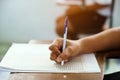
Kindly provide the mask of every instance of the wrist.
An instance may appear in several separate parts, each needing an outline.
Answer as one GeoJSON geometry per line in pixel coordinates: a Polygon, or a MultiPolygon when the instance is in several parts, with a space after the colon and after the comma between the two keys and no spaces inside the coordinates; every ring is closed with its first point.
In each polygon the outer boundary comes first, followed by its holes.
{"type": "Polygon", "coordinates": [[[81,38],[83,39],[79,39],[77,42],[79,43],[79,50],[80,54],[88,53],[92,52],[91,44],[91,40],[88,39],[90,38],[81,38]]]}

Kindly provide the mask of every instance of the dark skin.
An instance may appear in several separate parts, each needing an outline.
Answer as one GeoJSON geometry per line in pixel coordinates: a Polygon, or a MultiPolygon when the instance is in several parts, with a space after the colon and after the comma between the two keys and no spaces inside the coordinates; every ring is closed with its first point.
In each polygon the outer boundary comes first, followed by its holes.
{"type": "MultiPolygon", "coordinates": [[[[82,54],[90,53],[99,51],[112,50],[117,50],[115,49],[119,50],[120,48],[120,27],[116,27],[118,28],[112,28],[99,33],[94,35],[79,39],[80,40],[70,40],[68,39],[67,41],[66,48],[62,53],[61,50],[63,43],[63,38],[59,38],[54,41],[49,48],[51,51],[50,59],[56,62],[56,63],[60,63],[63,60],[65,60],[65,62],[69,61],[71,59],[76,56],[78,56],[82,54]]],[[[116,53],[120,55],[120,52],[119,51],[116,53]]],[[[111,53],[113,54],[112,51],[111,53]]]]}

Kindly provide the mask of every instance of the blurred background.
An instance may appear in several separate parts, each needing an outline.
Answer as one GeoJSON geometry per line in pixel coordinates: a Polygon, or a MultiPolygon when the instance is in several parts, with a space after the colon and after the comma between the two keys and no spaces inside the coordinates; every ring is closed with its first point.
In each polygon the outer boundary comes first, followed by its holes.
{"type": "MultiPolygon", "coordinates": [[[[55,31],[55,28],[56,18],[61,15],[64,14],[65,10],[68,9],[68,6],[60,6],[56,4],[56,0],[0,0],[0,60],[4,55],[5,53],[13,42],[17,42],[21,43],[28,42],[28,41],[33,39],[38,40],[53,40],[58,37],[58,36],[55,31]]],[[[113,26],[120,26],[120,6],[120,0],[116,0],[114,9],[113,20],[113,26]]]]}
{"type": "Polygon", "coordinates": [[[62,6],[60,7],[56,5],[55,0],[0,0],[0,57],[2,58],[7,50],[11,44],[11,43],[16,42],[27,42],[32,39],[39,40],[54,40],[57,36],[54,29],[55,27],[55,21],[57,16],[63,14],[63,13],[67,6],[62,6]]]}

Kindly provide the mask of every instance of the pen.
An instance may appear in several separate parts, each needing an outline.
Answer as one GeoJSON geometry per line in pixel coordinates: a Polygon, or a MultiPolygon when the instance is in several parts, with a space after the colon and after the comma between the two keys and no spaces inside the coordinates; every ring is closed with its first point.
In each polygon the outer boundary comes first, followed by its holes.
{"type": "MultiPolygon", "coordinates": [[[[63,38],[64,36],[63,41],[63,42],[62,53],[66,47],[66,42],[67,36],[68,24],[68,16],[66,16],[64,24],[64,33],[63,38]]],[[[64,64],[64,60],[62,60],[61,63],[62,67],[64,64]]]]}

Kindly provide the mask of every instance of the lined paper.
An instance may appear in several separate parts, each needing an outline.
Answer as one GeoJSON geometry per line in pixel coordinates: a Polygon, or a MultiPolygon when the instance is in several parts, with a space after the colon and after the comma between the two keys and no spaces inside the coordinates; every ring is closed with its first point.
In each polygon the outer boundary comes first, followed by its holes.
{"type": "Polygon", "coordinates": [[[11,72],[45,72],[62,73],[87,73],[100,72],[100,68],[99,67],[96,59],[94,54],[93,53],[87,54],[82,55],[74,58],[69,62],[65,63],[62,67],[60,64],[55,63],[55,62],[50,60],[50,50],[48,49],[49,45],[50,44],[30,44],[14,43],[9,49],[2,61],[1,60],[0,67],[2,67],[4,69],[11,70],[11,72]]]}

